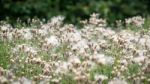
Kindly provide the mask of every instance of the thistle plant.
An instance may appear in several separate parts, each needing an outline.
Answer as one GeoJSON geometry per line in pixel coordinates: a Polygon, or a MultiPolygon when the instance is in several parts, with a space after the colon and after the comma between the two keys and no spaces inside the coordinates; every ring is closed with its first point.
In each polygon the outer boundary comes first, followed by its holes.
{"type": "Polygon", "coordinates": [[[71,24],[64,24],[63,21],[64,17],[60,16],[54,17],[47,23],[43,23],[39,21],[33,20],[36,24],[26,28],[24,27],[17,29],[8,24],[1,24],[0,27],[0,59],[0,83],[5,84],[5,83],[20,84],[33,84],[37,83],[42,84],[52,83],[57,84],[129,84],[139,84],[143,83],[145,84],[149,84],[150,80],[150,36],[149,34],[150,30],[143,31],[145,22],[145,19],[139,16],[131,18],[126,19],[127,28],[122,30],[118,31],[111,29],[108,25],[105,19],[99,18],[99,14],[92,14],[89,20],[81,21],[83,24],[83,28],[79,29],[75,26],[71,24]],[[131,26],[135,28],[140,28],[136,32],[129,28],[131,26]]]}

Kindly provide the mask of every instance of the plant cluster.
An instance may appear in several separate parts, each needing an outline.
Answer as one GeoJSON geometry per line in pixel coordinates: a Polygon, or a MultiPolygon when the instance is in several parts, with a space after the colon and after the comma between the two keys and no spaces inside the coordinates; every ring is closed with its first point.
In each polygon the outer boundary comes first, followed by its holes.
{"type": "MultiPolygon", "coordinates": [[[[135,32],[128,29],[124,30],[117,31],[112,29],[108,27],[105,19],[98,18],[98,14],[92,14],[89,20],[81,21],[84,25],[82,29],[79,29],[75,26],[71,24],[63,24],[64,17],[60,16],[51,18],[51,21],[45,24],[40,22],[38,26],[36,26],[29,28],[19,28],[21,29],[13,28],[9,24],[4,24],[0,26],[0,39],[3,44],[7,48],[7,52],[9,57],[8,59],[0,59],[0,63],[2,63],[1,60],[11,61],[6,64],[10,66],[1,65],[0,70],[0,83],[25,84],[37,84],[35,83],[44,84],[50,83],[59,84],[119,84],[129,84],[127,83],[135,84],[139,84],[144,83],[146,84],[150,83],[150,29],[144,30],[142,28],[146,20],[139,16],[127,19],[126,20],[126,24],[140,29],[139,31],[135,32]]],[[[35,20],[32,22],[36,22],[35,20]]]]}

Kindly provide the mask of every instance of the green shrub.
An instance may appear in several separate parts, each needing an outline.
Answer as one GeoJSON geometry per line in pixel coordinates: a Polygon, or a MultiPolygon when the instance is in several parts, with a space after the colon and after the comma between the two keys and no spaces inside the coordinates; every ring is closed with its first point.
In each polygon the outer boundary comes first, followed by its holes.
{"type": "Polygon", "coordinates": [[[145,16],[149,14],[149,12],[148,10],[150,1],[148,0],[1,0],[0,6],[1,5],[0,15],[0,19],[4,19],[7,17],[9,17],[12,23],[13,22],[18,18],[21,18],[22,20],[27,21],[28,18],[32,18],[37,17],[42,19],[43,18],[47,19],[47,21],[50,17],[58,15],[62,15],[66,16],[66,22],[76,23],[80,21],[79,20],[83,19],[88,18],[90,14],[94,12],[102,14],[101,15],[101,17],[107,18],[108,22],[113,22],[117,19],[124,19],[124,18],[136,15],[141,15],[145,16]]]}

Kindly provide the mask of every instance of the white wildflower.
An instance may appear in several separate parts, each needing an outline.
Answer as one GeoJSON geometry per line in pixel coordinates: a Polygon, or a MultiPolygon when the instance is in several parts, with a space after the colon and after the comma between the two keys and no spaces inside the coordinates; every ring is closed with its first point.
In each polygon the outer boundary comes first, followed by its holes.
{"type": "Polygon", "coordinates": [[[22,84],[18,81],[14,81],[10,84],[22,84]]]}
{"type": "Polygon", "coordinates": [[[45,29],[39,29],[38,32],[41,36],[44,36],[48,34],[48,31],[45,29]]]}
{"type": "Polygon", "coordinates": [[[70,63],[68,62],[61,62],[57,67],[56,71],[54,72],[59,73],[67,73],[69,69],[68,70],[70,63]]]}
{"type": "Polygon", "coordinates": [[[126,19],[126,24],[132,24],[138,27],[141,27],[144,23],[145,19],[140,16],[136,16],[128,19],[126,19]]]}
{"type": "Polygon", "coordinates": [[[134,57],[132,60],[137,63],[140,63],[145,61],[146,57],[144,56],[137,56],[139,57],[134,57]]]}
{"type": "Polygon", "coordinates": [[[3,27],[2,25],[1,30],[4,31],[8,30],[8,27],[4,26],[3,27]]]}
{"type": "Polygon", "coordinates": [[[30,30],[28,29],[22,29],[22,31],[20,31],[20,32],[25,40],[30,40],[34,37],[33,36],[30,30]]]}
{"type": "Polygon", "coordinates": [[[6,37],[9,41],[13,40],[13,36],[11,32],[7,32],[9,33],[5,33],[7,34],[3,36],[7,36],[6,37]]]}
{"type": "Polygon", "coordinates": [[[96,60],[97,63],[100,63],[105,65],[109,64],[113,64],[114,62],[114,58],[113,58],[109,56],[110,57],[103,55],[105,54],[97,54],[93,56],[92,59],[96,60]]]}
{"type": "Polygon", "coordinates": [[[24,77],[23,77],[19,80],[23,83],[21,84],[32,84],[32,81],[24,77]]]}
{"type": "Polygon", "coordinates": [[[62,22],[64,19],[64,17],[62,16],[58,16],[56,17],[52,17],[51,20],[51,24],[53,25],[57,24],[58,25],[62,24],[62,22]]]}
{"type": "Polygon", "coordinates": [[[147,39],[145,45],[146,43],[146,47],[150,49],[150,38],[147,39]]]}
{"type": "Polygon", "coordinates": [[[58,38],[56,36],[52,36],[50,37],[45,39],[45,41],[46,41],[48,45],[57,46],[60,44],[58,38]]]}
{"type": "Polygon", "coordinates": [[[77,65],[80,64],[81,64],[81,63],[80,59],[76,56],[72,56],[68,58],[70,59],[68,61],[71,63],[76,65],[77,63],[77,65]]]}
{"type": "Polygon", "coordinates": [[[124,80],[119,79],[116,79],[109,81],[108,84],[129,84],[124,80]]]}
{"type": "Polygon", "coordinates": [[[90,18],[89,21],[90,24],[101,26],[106,26],[106,20],[102,19],[99,19],[99,14],[93,13],[90,18]]]}
{"type": "Polygon", "coordinates": [[[127,65],[128,64],[127,60],[123,59],[119,61],[121,62],[120,63],[124,65],[127,65]]]}
{"type": "Polygon", "coordinates": [[[107,79],[109,78],[105,75],[97,74],[94,76],[94,79],[97,81],[102,80],[102,81],[107,79]]]}
{"type": "Polygon", "coordinates": [[[24,34],[24,39],[28,40],[32,39],[33,36],[32,36],[31,32],[28,32],[24,34]]]}
{"type": "Polygon", "coordinates": [[[78,50],[81,51],[79,50],[83,51],[88,48],[90,48],[88,46],[88,42],[86,40],[82,40],[78,42],[77,43],[72,45],[72,50],[78,50]]]}
{"type": "Polygon", "coordinates": [[[139,44],[143,46],[145,46],[146,40],[145,38],[140,38],[139,40],[139,44]]]}
{"type": "Polygon", "coordinates": [[[81,36],[80,33],[76,32],[77,33],[71,33],[70,37],[71,35],[70,39],[72,43],[73,42],[75,41],[76,42],[80,40],[81,40],[81,36]]]}

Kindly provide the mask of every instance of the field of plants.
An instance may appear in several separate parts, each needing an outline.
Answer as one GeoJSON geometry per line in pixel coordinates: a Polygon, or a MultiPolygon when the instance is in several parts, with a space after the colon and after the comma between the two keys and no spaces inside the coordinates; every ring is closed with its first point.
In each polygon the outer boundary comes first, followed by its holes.
{"type": "Polygon", "coordinates": [[[88,20],[80,21],[84,25],[80,29],[76,26],[71,24],[63,24],[64,17],[62,16],[53,17],[49,22],[45,23],[35,19],[31,20],[30,26],[18,26],[18,28],[14,28],[10,25],[4,22],[0,22],[0,84],[150,84],[150,18],[144,18],[137,16],[130,18],[126,18],[124,23],[121,21],[116,21],[117,25],[115,29],[109,27],[105,19],[99,18],[99,15],[94,13],[88,20]]]}

